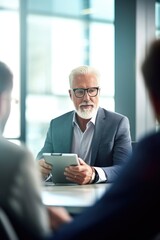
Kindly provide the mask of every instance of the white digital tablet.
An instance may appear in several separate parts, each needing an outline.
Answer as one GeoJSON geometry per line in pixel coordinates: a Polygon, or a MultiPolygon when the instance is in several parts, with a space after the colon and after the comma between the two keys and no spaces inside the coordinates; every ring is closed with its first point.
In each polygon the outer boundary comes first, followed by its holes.
{"type": "Polygon", "coordinates": [[[72,165],[79,165],[78,157],[77,154],[69,153],[44,153],[43,156],[46,162],[52,165],[53,166],[52,171],[52,179],[53,183],[57,184],[62,183],[71,183],[71,182],[67,180],[64,174],[64,171],[65,167],[72,165]]]}

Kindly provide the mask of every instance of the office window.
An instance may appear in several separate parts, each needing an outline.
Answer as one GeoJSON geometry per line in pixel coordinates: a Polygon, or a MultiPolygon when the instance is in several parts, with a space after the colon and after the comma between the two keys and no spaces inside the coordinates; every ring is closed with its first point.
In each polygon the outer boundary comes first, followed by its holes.
{"type": "Polygon", "coordinates": [[[88,64],[97,67],[100,71],[102,76],[101,87],[101,106],[114,111],[114,0],[107,1],[103,0],[99,1],[73,0],[60,0],[46,1],[45,5],[43,1],[30,1],[28,3],[27,30],[28,28],[27,47],[27,78],[26,119],[27,127],[26,136],[27,146],[34,152],[35,156],[42,146],[51,119],[73,109],[73,105],[68,94],[69,84],[68,75],[72,69],[80,65],[88,64]]]}
{"type": "MultiPolygon", "coordinates": [[[[4,61],[11,69],[14,75],[14,85],[12,95],[13,99],[15,99],[19,100],[20,98],[20,91],[19,62],[19,55],[20,57],[19,46],[20,42],[19,41],[19,16],[17,11],[7,10],[4,9],[5,6],[9,5],[10,1],[4,1],[6,2],[1,1],[0,8],[0,30],[1,34],[0,41],[0,61],[4,61]]],[[[6,138],[15,139],[19,139],[20,137],[20,102],[18,101],[12,101],[12,106],[10,116],[8,120],[4,131],[4,135],[6,138]]],[[[17,9],[17,1],[13,1],[11,6],[14,10],[17,9]]]]}
{"type": "Polygon", "coordinates": [[[18,10],[19,6],[19,0],[1,0],[0,3],[0,9],[3,8],[1,9],[5,8],[3,9],[7,8],[13,11],[14,10],[18,10]]]}
{"type": "Polygon", "coordinates": [[[156,31],[156,35],[159,39],[160,37],[160,1],[157,1],[155,5],[155,21],[156,31]]]}
{"type": "Polygon", "coordinates": [[[68,80],[68,76],[71,70],[75,67],[86,64],[92,65],[96,67],[100,70],[102,76],[101,89],[101,106],[114,111],[114,0],[95,0],[25,0],[1,0],[0,5],[0,29],[1,33],[0,44],[0,59],[6,62],[11,68],[14,74],[14,81],[13,98],[19,99],[18,103],[13,102],[12,110],[4,132],[4,136],[12,140],[26,141],[28,146],[35,155],[42,146],[50,120],[59,115],[73,109],[73,105],[68,95],[69,84],[68,80]]]}
{"type": "MultiPolygon", "coordinates": [[[[36,155],[43,144],[44,138],[51,118],[55,117],[73,108],[72,103],[68,96],[68,75],[70,71],[75,65],[86,64],[94,65],[99,68],[102,76],[101,106],[114,111],[115,107],[114,64],[114,5],[118,3],[113,0],[14,0],[0,0],[0,29],[1,33],[0,42],[0,60],[6,61],[13,71],[14,75],[14,83],[13,98],[19,99],[19,104],[13,102],[12,111],[5,129],[5,136],[10,139],[20,140],[24,140],[31,150],[36,155]]],[[[156,16],[155,20],[156,28],[156,36],[160,38],[160,1],[157,0],[155,6],[156,16]]]]}

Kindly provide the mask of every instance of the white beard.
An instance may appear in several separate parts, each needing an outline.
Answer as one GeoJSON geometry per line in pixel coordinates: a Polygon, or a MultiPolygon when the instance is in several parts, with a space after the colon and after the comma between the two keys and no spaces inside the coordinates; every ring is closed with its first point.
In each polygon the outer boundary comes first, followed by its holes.
{"type": "Polygon", "coordinates": [[[92,110],[86,110],[88,109],[83,110],[79,109],[80,110],[76,110],[77,113],[79,117],[80,117],[84,119],[90,119],[96,114],[97,110],[98,109],[93,108],[92,110]]]}

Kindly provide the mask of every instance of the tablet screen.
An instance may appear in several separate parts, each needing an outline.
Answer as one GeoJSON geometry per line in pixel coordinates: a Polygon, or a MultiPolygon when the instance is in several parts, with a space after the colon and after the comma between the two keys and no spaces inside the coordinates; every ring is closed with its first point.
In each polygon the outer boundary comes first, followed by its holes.
{"type": "Polygon", "coordinates": [[[79,163],[77,154],[70,153],[44,153],[43,156],[46,162],[52,165],[52,179],[53,183],[71,183],[71,182],[67,180],[64,174],[64,171],[65,167],[72,165],[78,165],[79,163]]]}

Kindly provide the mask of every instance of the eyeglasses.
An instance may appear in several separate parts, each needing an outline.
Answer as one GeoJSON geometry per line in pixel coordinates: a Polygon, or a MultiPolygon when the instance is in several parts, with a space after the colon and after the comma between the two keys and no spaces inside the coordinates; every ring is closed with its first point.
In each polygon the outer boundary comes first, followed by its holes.
{"type": "Polygon", "coordinates": [[[81,98],[84,97],[85,93],[86,91],[87,93],[90,97],[94,97],[97,96],[98,92],[100,88],[98,87],[93,87],[91,88],[76,88],[72,89],[74,93],[77,98],[81,98]]]}

